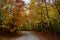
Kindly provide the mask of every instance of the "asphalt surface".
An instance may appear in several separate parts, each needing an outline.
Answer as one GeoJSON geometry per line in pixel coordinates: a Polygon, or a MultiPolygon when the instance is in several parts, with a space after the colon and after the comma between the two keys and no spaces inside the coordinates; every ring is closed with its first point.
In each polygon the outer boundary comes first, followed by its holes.
{"type": "Polygon", "coordinates": [[[23,31],[21,32],[25,34],[24,35],[20,37],[16,38],[16,40],[40,40],[40,38],[33,34],[33,33],[25,31],[23,31]]]}

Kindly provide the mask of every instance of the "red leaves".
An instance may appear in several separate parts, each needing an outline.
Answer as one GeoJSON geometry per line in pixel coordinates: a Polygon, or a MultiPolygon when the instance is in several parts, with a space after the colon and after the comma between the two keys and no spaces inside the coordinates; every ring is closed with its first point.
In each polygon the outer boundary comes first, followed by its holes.
{"type": "Polygon", "coordinates": [[[18,3],[23,0],[16,0],[16,3],[18,3]]]}
{"type": "Polygon", "coordinates": [[[22,10],[25,4],[24,5],[24,1],[21,1],[16,3],[16,8],[17,6],[18,10],[22,10]]]}

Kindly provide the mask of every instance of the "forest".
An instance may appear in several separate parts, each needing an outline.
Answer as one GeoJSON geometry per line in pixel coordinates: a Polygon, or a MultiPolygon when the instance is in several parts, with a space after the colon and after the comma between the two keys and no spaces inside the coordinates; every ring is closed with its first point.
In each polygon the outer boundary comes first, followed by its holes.
{"type": "Polygon", "coordinates": [[[10,32],[23,31],[34,31],[43,32],[47,31],[52,32],[60,32],[60,0],[30,0],[30,3],[26,4],[23,0],[0,0],[0,31],[6,32],[10,32]]]}

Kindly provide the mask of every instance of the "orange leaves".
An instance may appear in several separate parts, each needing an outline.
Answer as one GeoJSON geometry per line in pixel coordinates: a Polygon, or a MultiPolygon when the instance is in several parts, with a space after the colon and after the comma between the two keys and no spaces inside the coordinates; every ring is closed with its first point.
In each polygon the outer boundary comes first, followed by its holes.
{"type": "Polygon", "coordinates": [[[16,14],[17,13],[17,9],[15,7],[12,11],[12,13],[16,14]]]}
{"type": "Polygon", "coordinates": [[[23,8],[25,4],[24,3],[22,0],[16,0],[15,8],[13,8],[12,12],[15,13],[17,13],[17,9],[20,13],[20,11],[25,10],[23,8]]]}
{"type": "Polygon", "coordinates": [[[16,5],[16,6],[20,12],[22,10],[22,6],[20,5],[16,5]]]}
{"type": "Polygon", "coordinates": [[[12,19],[11,23],[15,25],[17,25],[17,27],[23,25],[23,24],[25,20],[25,16],[24,15],[20,15],[19,13],[17,14],[13,14],[15,15],[11,17],[13,18],[10,19],[12,19]]]}
{"type": "Polygon", "coordinates": [[[1,27],[3,28],[9,29],[10,31],[13,32],[14,30],[17,29],[17,27],[18,27],[24,24],[25,21],[25,10],[24,10],[24,6],[25,4],[24,4],[24,1],[21,0],[15,0],[14,2],[13,0],[6,1],[3,6],[1,7],[2,10],[1,11],[3,12],[1,13],[2,15],[1,15],[3,19],[2,18],[3,22],[2,22],[2,26],[0,26],[1,27]],[[5,8],[6,7],[6,10],[5,9],[3,9],[3,7],[5,8]],[[13,27],[12,29],[11,27],[13,27]],[[2,11],[3,10],[3,11],[2,11]]]}

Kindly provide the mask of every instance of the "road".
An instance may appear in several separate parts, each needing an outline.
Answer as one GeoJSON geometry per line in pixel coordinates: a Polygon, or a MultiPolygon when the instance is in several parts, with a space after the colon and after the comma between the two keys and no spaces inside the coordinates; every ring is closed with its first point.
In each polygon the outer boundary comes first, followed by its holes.
{"type": "Polygon", "coordinates": [[[30,32],[24,31],[21,32],[25,34],[24,35],[18,38],[15,39],[17,40],[40,40],[40,38],[30,32]]]}

